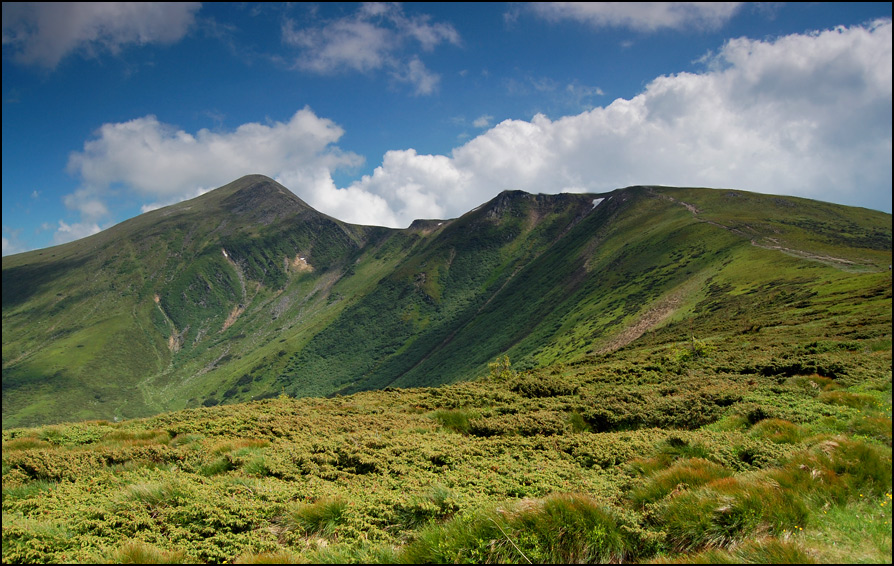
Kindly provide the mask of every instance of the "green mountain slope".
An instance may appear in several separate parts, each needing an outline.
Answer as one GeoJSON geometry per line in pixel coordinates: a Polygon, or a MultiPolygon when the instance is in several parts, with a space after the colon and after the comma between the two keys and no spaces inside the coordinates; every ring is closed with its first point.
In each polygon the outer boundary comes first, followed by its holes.
{"type": "Polygon", "coordinates": [[[318,396],[380,388],[436,385],[470,379],[485,371],[489,362],[506,353],[523,369],[568,362],[621,347],[636,339],[671,341],[747,330],[767,323],[761,313],[842,288],[866,288],[890,295],[891,223],[889,214],[798,199],[719,190],[634,187],[600,195],[534,195],[509,191],[455,220],[419,221],[406,230],[350,225],[316,212],[282,186],[262,176],[249,176],[192,200],[145,214],[94,236],[62,246],[3,258],[3,427],[26,426],[71,420],[144,416],[168,410],[278,396],[318,396]]]}

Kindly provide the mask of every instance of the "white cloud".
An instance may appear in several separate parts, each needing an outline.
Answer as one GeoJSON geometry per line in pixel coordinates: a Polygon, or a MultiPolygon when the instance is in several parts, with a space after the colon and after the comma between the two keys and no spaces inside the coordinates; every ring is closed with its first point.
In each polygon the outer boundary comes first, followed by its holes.
{"type": "Polygon", "coordinates": [[[84,219],[93,220],[102,218],[109,213],[109,209],[96,195],[93,191],[86,189],[80,189],[74,193],[65,196],[63,199],[64,204],[70,209],[79,211],[84,219]]]}
{"type": "Polygon", "coordinates": [[[282,29],[283,42],[301,50],[295,65],[302,70],[324,74],[352,71],[367,72],[385,70],[397,80],[414,84],[416,94],[431,94],[437,87],[439,76],[427,69],[418,56],[410,52],[410,44],[429,52],[442,43],[460,44],[460,36],[451,25],[444,23],[431,23],[428,15],[406,16],[399,4],[385,3],[368,3],[361,6],[356,13],[315,27],[299,27],[294,20],[285,20],[282,29]]]}
{"type": "Polygon", "coordinates": [[[440,79],[439,75],[431,72],[425,66],[419,59],[414,57],[406,66],[405,68],[396,70],[392,75],[400,81],[409,83],[415,86],[414,94],[419,95],[425,95],[432,94],[437,88],[440,79]]]}
{"type": "Polygon", "coordinates": [[[336,147],[342,128],[304,108],[287,123],[246,124],[227,134],[202,130],[193,135],[149,117],[103,126],[81,152],[71,155],[70,168],[84,180],[82,190],[71,196],[71,205],[81,205],[84,228],[89,230],[107,189],[113,186],[162,203],[194,195],[199,190],[220,186],[246,173],[262,173],[274,177],[319,211],[353,223],[404,227],[417,218],[454,218],[509,188],[533,192],[600,192],[635,184],[703,186],[793,195],[890,211],[892,166],[892,21],[786,37],[771,41],[741,39],[731,41],[707,60],[706,71],[657,77],[639,95],[557,120],[539,114],[530,120],[505,120],[446,155],[421,155],[412,149],[388,151],[374,172],[340,189],[330,175],[334,168],[359,164],[359,158],[336,147]]]}
{"type": "Polygon", "coordinates": [[[335,185],[328,170],[324,169],[289,170],[277,177],[277,181],[297,193],[300,197],[317,210],[346,222],[365,225],[376,225],[394,227],[399,225],[397,217],[392,211],[388,201],[380,195],[374,194],[358,186],[338,189],[335,185]]]}
{"type": "Polygon", "coordinates": [[[233,131],[221,133],[203,129],[194,135],[161,122],[154,116],[148,116],[121,123],[104,124],[96,133],[97,137],[85,143],[83,151],[70,154],[68,170],[80,176],[85,186],[79,194],[99,194],[110,185],[121,184],[141,195],[162,199],[194,194],[196,188],[215,188],[248,173],[260,173],[275,176],[286,170],[325,167],[332,169],[342,166],[360,165],[361,160],[358,156],[340,151],[332,145],[343,135],[343,130],[331,121],[318,117],[308,108],[295,113],[288,122],[256,123],[243,124],[233,131]]]}
{"type": "Polygon", "coordinates": [[[159,209],[170,205],[197,197],[210,191],[218,187],[212,187],[208,188],[204,187],[196,187],[191,190],[164,199],[141,205],[141,213],[144,213],[159,209]]]}
{"type": "Polygon", "coordinates": [[[743,3],[735,2],[549,2],[538,2],[528,5],[537,15],[549,20],[575,20],[597,27],[622,27],[640,31],[653,31],[664,28],[687,30],[692,28],[711,29],[719,28],[735,15],[743,3]]]}
{"type": "Polygon", "coordinates": [[[2,255],[4,256],[27,251],[27,248],[20,238],[22,230],[9,227],[3,226],[2,230],[5,235],[2,236],[2,255]]]}
{"type": "Polygon", "coordinates": [[[490,126],[494,118],[492,115],[482,115],[473,121],[473,126],[477,128],[485,128],[490,126]]]}
{"type": "Polygon", "coordinates": [[[55,233],[53,239],[53,244],[58,245],[83,238],[97,233],[101,231],[100,226],[96,223],[77,223],[69,224],[59,219],[59,227],[55,233]]]}
{"type": "Polygon", "coordinates": [[[70,2],[26,3],[4,2],[2,9],[2,40],[4,51],[11,49],[15,60],[24,64],[32,64],[51,69],[73,51],[93,56],[102,51],[117,53],[124,45],[156,43],[169,44],[180,40],[194,23],[194,16],[202,4],[197,2],[166,3],[70,2]]]}
{"type": "Polygon", "coordinates": [[[383,164],[375,169],[372,175],[365,176],[348,188],[379,196],[386,201],[394,217],[394,222],[386,225],[406,227],[416,218],[444,218],[456,214],[471,201],[465,190],[471,187],[469,173],[461,170],[452,159],[445,156],[429,155],[418,155],[414,149],[388,151],[384,157],[383,164]]]}
{"type": "Polygon", "coordinates": [[[351,186],[385,198],[403,226],[416,217],[457,216],[505,189],[522,189],[530,192],[603,191],[634,184],[728,187],[767,193],[788,194],[885,210],[891,210],[891,79],[892,57],[891,21],[884,20],[865,27],[844,28],[768,41],[741,39],[728,42],[703,74],[684,73],[655,78],[639,96],[552,121],[539,114],[530,121],[507,120],[452,151],[451,156],[418,155],[412,150],[388,152],[381,167],[351,186]]]}
{"type": "MultiPolygon", "coordinates": [[[[309,108],[297,111],[288,122],[246,123],[229,132],[214,132],[204,129],[192,134],[148,116],[121,123],[104,124],[84,146],[83,150],[70,154],[68,170],[80,178],[82,187],[64,198],[66,206],[81,213],[81,225],[59,224],[62,237],[92,229],[92,224],[106,217],[108,212],[106,201],[112,191],[128,194],[144,202],[141,210],[146,211],[194,197],[244,175],[257,173],[294,180],[315,179],[340,167],[359,166],[363,159],[355,154],[341,151],[334,145],[343,134],[343,130],[331,121],[317,117],[309,108]]],[[[307,187],[300,185],[289,186],[298,193],[310,192],[321,199],[305,198],[313,206],[326,205],[325,194],[314,185],[307,187]]]]}
{"type": "Polygon", "coordinates": [[[363,20],[340,20],[321,28],[298,29],[293,21],[287,20],[283,28],[283,38],[286,43],[302,49],[303,53],[297,60],[298,67],[303,69],[320,73],[330,73],[345,70],[368,71],[382,68],[391,57],[391,52],[396,48],[397,38],[391,30],[385,29],[363,20]]]}

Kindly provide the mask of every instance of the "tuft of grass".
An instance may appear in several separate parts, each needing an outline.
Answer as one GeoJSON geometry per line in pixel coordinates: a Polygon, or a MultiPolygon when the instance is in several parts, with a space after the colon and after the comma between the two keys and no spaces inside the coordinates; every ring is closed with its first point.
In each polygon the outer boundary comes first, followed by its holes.
{"type": "Polygon", "coordinates": [[[692,443],[678,436],[671,435],[663,442],[659,446],[659,453],[674,458],[706,458],[710,455],[708,449],[702,444],[698,442],[692,443]]]}
{"type": "Polygon", "coordinates": [[[392,564],[399,563],[397,552],[392,546],[372,543],[364,542],[362,544],[354,545],[337,544],[333,545],[321,545],[305,553],[303,559],[304,563],[315,564],[392,564]]]}
{"type": "Polygon", "coordinates": [[[5,484],[2,491],[2,497],[4,502],[30,498],[35,496],[41,493],[50,491],[56,487],[56,482],[41,480],[35,480],[24,484],[7,486],[5,484]]]}
{"type": "Polygon", "coordinates": [[[759,438],[764,438],[774,443],[781,444],[796,444],[802,441],[806,437],[807,433],[803,428],[788,421],[783,419],[773,418],[768,418],[760,421],[751,428],[751,434],[759,438]]]}
{"type": "Polygon", "coordinates": [[[35,449],[35,448],[42,449],[52,448],[54,445],[47,441],[33,436],[25,436],[2,442],[2,447],[3,452],[9,451],[35,449]]]}
{"type": "Polygon", "coordinates": [[[568,423],[570,427],[572,432],[578,433],[585,432],[590,432],[592,431],[591,427],[581,415],[577,412],[573,412],[568,415],[568,423]]]}
{"type": "Polygon", "coordinates": [[[124,497],[125,501],[137,502],[151,507],[155,507],[166,504],[173,505],[178,505],[189,499],[189,492],[178,485],[165,481],[157,481],[155,482],[142,482],[129,485],[124,492],[124,497]]]}
{"type": "Polygon", "coordinates": [[[638,542],[629,530],[625,530],[614,512],[585,495],[559,495],[536,501],[524,500],[511,510],[498,509],[457,517],[443,524],[432,525],[420,531],[416,539],[402,549],[398,557],[401,562],[420,563],[455,563],[462,562],[485,563],[603,563],[624,561],[633,554],[638,542]]]}
{"type": "Polygon", "coordinates": [[[876,417],[863,415],[863,416],[853,418],[848,424],[847,430],[851,433],[864,436],[878,440],[892,447],[892,419],[889,417],[876,417]]]}
{"type": "Polygon", "coordinates": [[[265,476],[270,475],[270,470],[268,462],[264,455],[256,455],[245,463],[242,469],[249,474],[257,476],[265,476]]]}
{"type": "Polygon", "coordinates": [[[780,489],[779,485],[757,478],[731,477],[712,482],[696,490],[688,491],[661,503],[652,512],[651,519],[667,533],[667,541],[672,549],[679,552],[689,552],[709,547],[725,548],[763,534],[780,535],[784,532],[803,528],[809,517],[809,512],[804,502],[794,491],[780,489]]]}
{"type": "Polygon", "coordinates": [[[102,444],[112,447],[119,447],[123,448],[137,446],[143,446],[155,444],[166,444],[170,443],[172,439],[170,434],[166,431],[162,430],[116,430],[105,435],[101,440],[102,444]]]}
{"type": "Polygon", "coordinates": [[[312,503],[298,504],[287,509],[283,518],[284,523],[287,528],[296,530],[307,536],[332,536],[338,527],[343,523],[348,504],[343,498],[324,498],[312,503]]]}
{"type": "Polygon", "coordinates": [[[281,550],[279,551],[254,553],[254,552],[243,553],[232,562],[238,564],[298,564],[309,563],[300,555],[287,550],[281,550]]]}
{"type": "Polygon", "coordinates": [[[873,407],[876,403],[876,399],[872,395],[857,393],[853,393],[845,391],[824,391],[817,397],[820,401],[828,404],[845,406],[856,409],[865,409],[873,407]]]}
{"type": "Polygon", "coordinates": [[[737,414],[732,414],[722,418],[710,425],[710,429],[723,432],[734,431],[740,431],[748,428],[750,425],[748,418],[743,415],[737,414]]]}
{"type": "Polygon", "coordinates": [[[136,541],[130,541],[120,546],[109,554],[101,563],[120,564],[184,564],[197,563],[189,559],[184,551],[174,550],[163,550],[147,543],[136,541]]]}
{"type": "Polygon", "coordinates": [[[224,473],[233,469],[235,469],[235,466],[230,458],[222,456],[200,467],[198,473],[203,476],[212,476],[224,473]]]}
{"type": "Polygon", "coordinates": [[[782,540],[770,537],[753,541],[749,541],[730,550],[710,549],[693,554],[679,556],[672,559],[666,558],[650,561],[650,563],[697,564],[812,564],[817,562],[815,557],[796,542],[782,540]]]}
{"type": "Polygon", "coordinates": [[[451,409],[449,410],[441,410],[434,412],[432,416],[436,420],[445,428],[463,434],[468,434],[470,430],[470,421],[478,415],[472,412],[460,409],[451,409]]]}
{"type": "Polygon", "coordinates": [[[757,564],[812,564],[817,562],[813,555],[796,542],[781,540],[777,538],[748,542],[733,551],[733,555],[742,563],[757,564]]]}
{"type": "Polygon", "coordinates": [[[636,507],[641,507],[647,504],[656,502],[666,497],[675,495],[689,489],[693,489],[719,479],[728,477],[733,475],[733,471],[717,464],[703,459],[694,458],[675,462],[670,468],[656,471],[642,484],[631,490],[629,498],[636,507]]]}
{"type": "Polygon", "coordinates": [[[867,497],[880,497],[891,490],[891,477],[892,467],[890,451],[864,441],[840,438],[819,443],[810,450],[796,454],[781,468],[769,471],[767,475],[785,489],[802,494],[825,504],[841,504],[867,497]]]}

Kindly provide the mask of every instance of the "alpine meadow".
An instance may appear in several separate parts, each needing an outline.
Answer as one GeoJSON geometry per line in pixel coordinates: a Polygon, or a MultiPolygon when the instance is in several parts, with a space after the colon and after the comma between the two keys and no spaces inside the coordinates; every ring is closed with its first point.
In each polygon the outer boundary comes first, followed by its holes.
{"type": "Polygon", "coordinates": [[[535,194],[509,190],[455,219],[417,220],[405,230],[350,224],[320,213],[268,176],[250,175],[187,201],[142,214],[95,235],[63,245],[2,257],[2,554],[4,563],[575,563],[580,562],[891,563],[892,485],[892,219],[888,213],[800,198],[725,189],[634,186],[598,194],[535,194]]]}

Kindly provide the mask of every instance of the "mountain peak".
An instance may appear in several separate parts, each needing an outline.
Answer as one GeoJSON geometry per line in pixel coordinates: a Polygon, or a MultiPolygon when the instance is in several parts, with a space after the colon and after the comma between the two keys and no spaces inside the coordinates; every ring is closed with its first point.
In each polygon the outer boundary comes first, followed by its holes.
{"type": "Polygon", "coordinates": [[[274,180],[263,175],[254,174],[245,176],[208,194],[218,193],[221,198],[220,203],[221,208],[235,215],[242,217],[247,220],[267,225],[294,215],[314,211],[313,208],[288,189],[274,180]]]}
{"type": "Polygon", "coordinates": [[[476,210],[483,213],[489,218],[500,218],[506,215],[515,216],[522,216],[533,215],[540,216],[571,206],[578,205],[588,209],[586,205],[591,203],[593,195],[564,193],[552,194],[536,193],[530,193],[520,190],[505,190],[476,210]]]}

